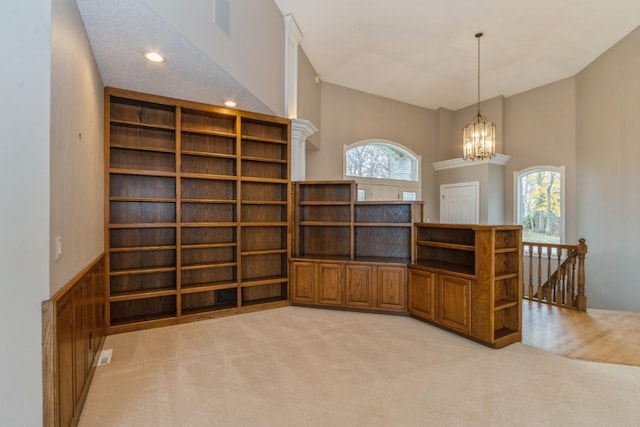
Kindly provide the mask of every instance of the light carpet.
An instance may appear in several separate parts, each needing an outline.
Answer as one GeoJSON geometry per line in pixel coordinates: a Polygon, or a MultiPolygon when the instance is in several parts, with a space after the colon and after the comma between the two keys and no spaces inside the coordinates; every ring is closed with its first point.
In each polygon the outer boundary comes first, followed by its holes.
{"type": "Polygon", "coordinates": [[[169,327],[108,336],[104,348],[113,348],[112,364],[97,368],[79,424],[83,427],[116,426],[386,426],[640,426],[640,368],[572,360],[518,343],[499,350],[492,349],[408,317],[296,307],[287,307],[169,327]]]}

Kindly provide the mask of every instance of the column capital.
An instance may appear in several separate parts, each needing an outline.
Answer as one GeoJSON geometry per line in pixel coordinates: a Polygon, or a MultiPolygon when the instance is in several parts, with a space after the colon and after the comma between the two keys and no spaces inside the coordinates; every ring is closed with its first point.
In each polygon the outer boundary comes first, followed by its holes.
{"type": "Polygon", "coordinates": [[[317,127],[309,120],[296,118],[291,118],[291,124],[292,142],[303,142],[318,131],[317,127]]]}

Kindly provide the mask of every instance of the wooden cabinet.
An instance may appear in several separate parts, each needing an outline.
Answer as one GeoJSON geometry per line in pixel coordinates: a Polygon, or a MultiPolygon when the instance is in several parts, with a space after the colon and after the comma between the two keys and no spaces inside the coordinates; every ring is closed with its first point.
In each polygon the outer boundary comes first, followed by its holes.
{"type": "Polygon", "coordinates": [[[343,260],[333,262],[309,259],[305,260],[293,259],[291,263],[291,303],[299,305],[317,305],[392,312],[407,313],[406,285],[407,271],[406,264],[391,265],[387,263],[361,262],[343,260]]]}
{"type": "Polygon", "coordinates": [[[356,264],[348,264],[344,266],[346,270],[345,291],[345,305],[356,307],[372,307],[374,301],[375,283],[374,279],[375,267],[370,265],[356,264]]]}
{"type": "Polygon", "coordinates": [[[388,266],[382,265],[377,267],[377,287],[375,290],[377,293],[377,306],[382,309],[405,311],[406,307],[407,294],[406,290],[407,286],[406,267],[388,266]]]}
{"type": "Polygon", "coordinates": [[[291,272],[291,280],[292,284],[290,297],[292,302],[311,303],[316,303],[316,271],[315,273],[316,265],[317,264],[309,262],[298,262],[292,263],[291,272]]]}
{"type": "Polygon", "coordinates": [[[343,270],[341,264],[329,263],[317,263],[317,271],[316,275],[317,281],[317,303],[329,305],[341,305],[343,301],[343,288],[342,284],[343,278],[343,270]]]}
{"type": "Polygon", "coordinates": [[[417,223],[416,228],[416,261],[409,266],[409,276],[410,314],[463,334],[491,346],[498,348],[521,340],[522,261],[521,226],[462,225],[417,223]]]}
{"type": "Polygon", "coordinates": [[[437,320],[445,326],[466,333],[470,333],[470,319],[471,315],[470,302],[471,287],[472,283],[469,279],[443,274],[437,274],[437,285],[438,305],[441,309],[438,314],[437,320]]]}
{"type": "Polygon", "coordinates": [[[341,264],[320,262],[294,262],[291,267],[292,277],[291,301],[301,303],[332,305],[341,305],[343,300],[343,269],[341,264]]]}
{"type": "Polygon", "coordinates": [[[435,273],[419,269],[409,268],[409,282],[408,286],[409,292],[409,313],[425,320],[436,321],[435,308],[435,273]]]}
{"type": "MultiPolygon", "coordinates": [[[[305,181],[294,183],[295,204],[292,266],[296,268],[310,262],[319,265],[333,262],[340,265],[341,273],[332,277],[339,277],[338,288],[318,289],[324,297],[318,297],[312,304],[340,306],[349,308],[405,312],[407,299],[406,290],[407,284],[406,266],[414,257],[415,243],[414,224],[422,219],[422,202],[405,201],[383,202],[356,202],[356,185],[354,181],[305,181]]],[[[310,280],[308,276],[293,275],[293,288],[299,287],[301,292],[307,285],[296,283],[302,280],[310,280]]],[[[312,303],[304,298],[292,297],[292,303],[312,303]]],[[[320,272],[316,272],[313,281],[316,287],[320,286],[320,272]]]]}
{"type": "Polygon", "coordinates": [[[108,249],[109,303],[107,308],[111,331],[169,324],[223,310],[242,311],[243,307],[260,304],[266,307],[286,304],[288,299],[289,213],[289,145],[290,121],[285,119],[109,88],[105,92],[106,188],[106,240],[108,249]]]}

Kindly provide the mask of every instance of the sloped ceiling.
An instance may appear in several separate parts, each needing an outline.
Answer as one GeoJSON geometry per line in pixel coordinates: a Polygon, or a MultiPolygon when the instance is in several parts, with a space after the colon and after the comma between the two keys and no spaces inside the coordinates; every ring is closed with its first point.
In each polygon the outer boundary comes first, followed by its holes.
{"type": "MultiPolygon", "coordinates": [[[[322,80],[346,87],[432,109],[442,107],[454,110],[475,104],[477,95],[477,43],[474,33],[485,32],[481,42],[481,99],[517,94],[576,74],[640,24],[640,1],[632,0],[274,0],[283,14],[293,14],[303,34],[302,47],[322,80]]],[[[239,99],[243,109],[271,113],[269,109],[216,63],[215,59],[204,54],[139,0],[77,0],[105,84],[113,86],[216,104],[220,104],[220,93],[239,99]],[[159,67],[140,61],[140,51],[159,46],[173,58],[159,67]]],[[[188,7],[189,2],[176,2],[176,7],[188,7]]],[[[235,4],[230,1],[231,13],[235,4]]]]}
{"type": "MultiPolygon", "coordinates": [[[[184,36],[168,24],[141,0],[76,0],[104,83],[108,86],[217,105],[222,105],[225,99],[235,99],[244,110],[270,114],[275,113],[216,63],[215,59],[206,55],[184,36]],[[142,53],[159,48],[170,60],[160,64],[153,64],[143,60],[142,53]]],[[[176,6],[184,7],[186,2],[176,2],[176,6]]]]}

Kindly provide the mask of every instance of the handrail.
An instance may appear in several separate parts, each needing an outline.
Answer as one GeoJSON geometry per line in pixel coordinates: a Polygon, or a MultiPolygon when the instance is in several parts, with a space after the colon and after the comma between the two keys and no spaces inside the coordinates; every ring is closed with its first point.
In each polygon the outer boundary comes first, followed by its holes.
{"type": "Polygon", "coordinates": [[[523,277],[527,283],[523,283],[523,295],[525,299],[574,309],[586,312],[585,279],[584,261],[587,250],[586,240],[582,237],[577,245],[551,244],[547,243],[523,242],[523,277]]]}

